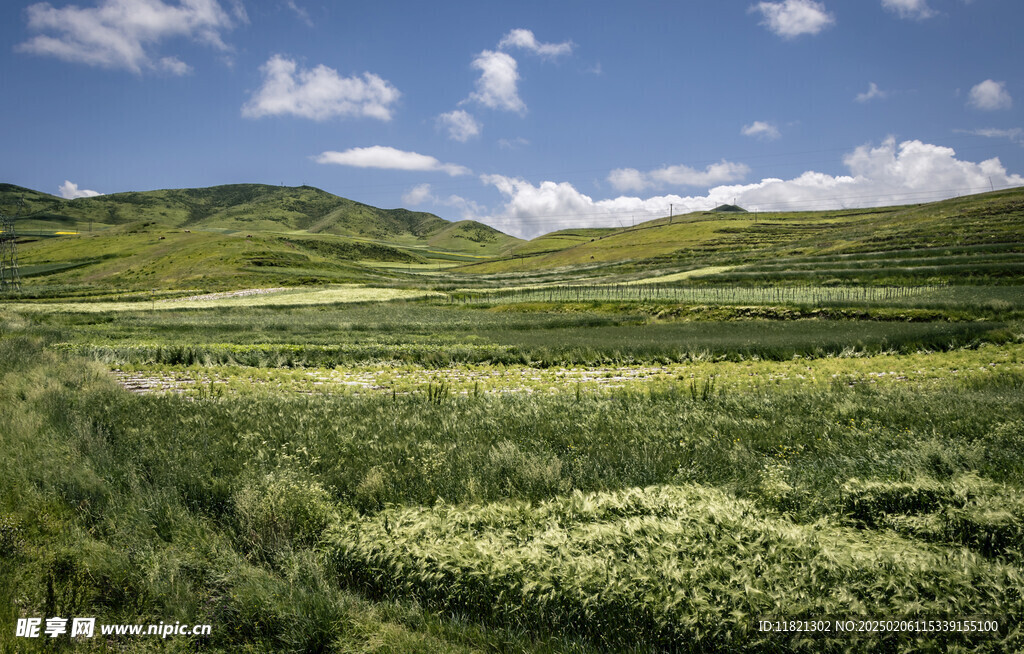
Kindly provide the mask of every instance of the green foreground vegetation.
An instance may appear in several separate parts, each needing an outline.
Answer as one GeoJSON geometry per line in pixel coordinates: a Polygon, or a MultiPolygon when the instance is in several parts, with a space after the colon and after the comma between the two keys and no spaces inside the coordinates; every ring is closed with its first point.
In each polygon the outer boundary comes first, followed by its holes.
{"type": "Polygon", "coordinates": [[[89,235],[29,238],[24,290],[0,305],[0,651],[235,652],[1020,652],[1024,645],[1024,289],[1019,191],[914,207],[774,216],[698,214],[621,230],[573,230],[523,243],[490,241],[489,262],[474,264],[480,243],[428,242],[445,221],[384,212],[305,189],[246,186],[144,194],[56,204],[50,196],[26,197],[35,218],[108,216],[92,254],[89,235]],[[16,637],[19,618],[96,617],[101,624],[211,624],[209,636],[16,637]],[[997,630],[839,632],[836,621],[996,621],[997,630]],[[828,633],[763,631],[761,620],[829,621],[828,633]],[[253,216],[265,214],[250,236],[228,233],[253,216]]]}
{"type": "MultiPolygon", "coordinates": [[[[162,647],[222,651],[844,651],[848,649],[1010,651],[1019,649],[1024,532],[1024,354],[1020,322],[1007,314],[998,321],[657,320],[639,307],[492,307],[407,303],[149,312],[4,314],[2,489],[6,622],[37,614],[97,615],[112,623],[188,622],[218,625],[210,638],[169,640],[162,647]],[[757,632],[755,619],[944,619],[960,615],[997,619],[999,634],[785,636],[757,632]],[[183,393],[131,394],[116,386],[107,366],[151,376],[172,372],[189,381],[183,393]],[[367,385],[323,384],[330,374],[372,372],[367,385]],[[578,360],[588,351],[602,352],[603,371],[578,360]]],[[[109,646],[144,651],[154,642],[110,637],[109,646]]]]}

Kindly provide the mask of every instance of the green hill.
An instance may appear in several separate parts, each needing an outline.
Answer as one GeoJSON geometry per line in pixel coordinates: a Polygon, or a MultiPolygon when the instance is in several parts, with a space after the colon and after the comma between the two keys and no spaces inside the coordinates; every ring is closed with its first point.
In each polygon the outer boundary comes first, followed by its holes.
{"type": "Polygon", "coordinates": [[[450,222],[432,214],[401,209],[379,209],[312,188],[242,184],[207,188],[152,191],[67,200],[11,185],[0,185],[0,211],[14,215],[25,198],[16,226],[22,236],[21,271],[28,284],[130,288],[216,288],[317,283],[410,281],[417,270],[468,285],[508,285],[584,277],[612,282],[640,282],[761,285],[768,284],[856,284],[979,283],[1024,284],[1024,189],[1013,189],[919,205],[827,211],[775,213],[707,211],[653,220],[632,227],[561,230],[525,242],[473,221],[450,222]]]}
{"type": "Polygon", "coordinates": [[[317,283],[394,281],[402,275],[379,264],[425,266],[433,262],[472,261],[499,255],[522,241],[474,221],[450,222],[432,214],[401,209],[385,210],[346,199],[312,187],[283,187],[254,184],[122,193],[69,200],[5,183],[0,186],[0,212],[16,217],[15,228],[21,237],[20,260],[22,275],[30,285],[112,288],[219,288],[317,283]]]}
{"type": "Polygon", "coordinates": [[[580,235],[584,230],[546,235],[515,247],[502,257],[454,269],[463,273],[517,273],[573,269],[593,275],[614,275],[643,270],[677,272],[711,266],[722,268],[715,275],[702,277],[706,281],[764,282],[809,280],[867,282],[922,280],[959,282],[976,277],[1024,281],[1024,189],[1013,189],[920,205],[828,211],[779,213],[700,212],[649,221],[633,227],[580,235]]]}
{"type": "Polygon", "coordinates": [[[517,244],[520,240],[473,221],[453,223],[433,214],[402,209],[381,209],[343,198],[309,186],[285,187],[256,184],[241,184],[189,189],[174,189],[121,193],[69,200],[4,183],[0,188],[0,213],[17,214],[19,200],[24,196],[25,204],[18,221],[19,232],[50,234],[60,231],[95,231],[142,221],[157,229],[163,228],[219,231],[330,234],[376,240],[401,245],[447,247],[494,255],[517,244]]]}

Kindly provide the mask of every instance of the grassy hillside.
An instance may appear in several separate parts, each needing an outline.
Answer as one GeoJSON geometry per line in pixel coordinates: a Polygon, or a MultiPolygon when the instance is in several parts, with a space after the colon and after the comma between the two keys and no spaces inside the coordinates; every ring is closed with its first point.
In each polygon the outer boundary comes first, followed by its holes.
{"type": "Polygon", "coordinates": [[[432,214],[374,208],[309,187],[246,185],[119,194],[69,201],[8,185],[0,188],[0,206],[12,212],[23,195],[26,204],[17,226],[25,237],[21,261],[30,284],[97,284],[135,288],[211,288],[416,279],[414,271],[445,277],[447,287],[514,286],[579,280],[694,285],[845,285],[1024,284],[1024,189],[1001,191],[921,205],[814,212],[768,213],[701,212],[655,220],[631,228],[562,230],[524,242],[475,221],[448,222],[432,214]],[[55,231],[78,233],[54,238],[55,231]]]}
{"type": "Polygon", "coordinates": [[[504,273],[548,270],[576,266],[621,273],[625,263],[634,268],[681,270],[707,266],[730,266],[730,282],[746,278],[772,282],[772,278],[801,281],[809,277],[850,281],[879,281],[878,276],[847,274],[854,269],[886,268],[889,274],[933,281],[956,281],[967,275],[997,272],[1003,279],[1024,278],[1021,255],[1024,251],[1024,190],[1015,189],[920,205],[856,210],[780,213],[729,213],[701,212],[650,221],[631,228],[610,230],[580,238],[577,232],[549,234],[512,249],[505,257],[458,269],[468,273],[504,273]],[[871,265],[872,259],[890,259],[882,265],[871,265]]]}
{"type": "MultiPolygon", "coordinates": [[[[453,224],[433,214],[397,209],[381,209],[343,198],[309,186],[289,187],[254,184],[236,184],[205,188],[160,190],[122,193],[67,200],[12,185],[0,185],[0,211],[15,215],[20,198],[25,197],[25,207],[19,219],[20,231],[63,231],[77,226],[78,231],[97,230],[142,221],[164,228],[252,232],[259,231],[325,233],[374,239],[407,244],[424,243],[436,237],[446,241],[453,224]]],[[[478,223],[471,223],[460,229],[470,233],[477,231],[486,236],[490,254],[495,254],[519,241],[478,223]]],[[[465,247],[475,239],[466,238],[450,244],[465,247]]]]}
{"type": "Polygon", "coordinates": [[[368,261],[422,263],[424,258],[401,249],[334,236],[285,236],[256,232],[252,235],[180,230],[161,230],[145,223],[134,223],[96,233],[37,240],[24,244],[20,253],[21,272],[27,289],[44,284],[51,287],[59,285],[74,289],[91,288],[144,289],[217,289],[298,285],[314,283],[343,283],[393,280],[394,274],[379,272],[359,262],[368,261]]]}
{"type": "Polygon", "coordinates": [[[385,210],[342,198],[311,187],[282,187],[253,184],[124,193],[69,200],[8,184],[0,186],[0,211],[16,217],[16,230],[22,235],[21,272],[28,286],[62,286],[82,290],[86,285],[127,289],[209,289],[325,283],[394,281],[396,274],[377,270],[383,264],[414,266],[453,260],[464,262],[493,257],[521,241],[472,220],[452,223],[432,214],[401,209],[385,210]]]}
{"type": "Polygon", "coordinates": [[[612,228],[592,228],[584,229],[562,230],[543,235],[521,244],[509,251],[509,255],[518,256],[535,255],[563,250],[607,236],[619,230],[612,228]]]}

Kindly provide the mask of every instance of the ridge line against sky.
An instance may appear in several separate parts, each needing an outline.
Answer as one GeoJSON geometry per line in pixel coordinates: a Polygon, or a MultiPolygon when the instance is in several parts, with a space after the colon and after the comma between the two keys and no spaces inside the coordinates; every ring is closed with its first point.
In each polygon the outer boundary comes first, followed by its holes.
{"type": "Polygon", "coordinates": [[[10,138],[0,142],[0,179],[73,198],[120,191],[254,181],[312,185],[369,204],[430,210],[450,219],[475,218],[523,238],[566,227],[603,226],[736,202],[752,210],[822,209],[918,202],[1024,184],[1024,121],[1015,97],[1021,94],[1024,47],[1013,29],[1024,16],[1022,5],[1006,0],[783,0],[682,7],[663,3],[626,9],[612,3],[531,3],[485,9],[466,1],[429,9],[397,2],[354,8],[301,0],[273,3],[207,0],[94,0],[89,4],[27,3],[4,10],[0,31],[9,47],[0,64],[19,102],[0,108],[10,138]]]}

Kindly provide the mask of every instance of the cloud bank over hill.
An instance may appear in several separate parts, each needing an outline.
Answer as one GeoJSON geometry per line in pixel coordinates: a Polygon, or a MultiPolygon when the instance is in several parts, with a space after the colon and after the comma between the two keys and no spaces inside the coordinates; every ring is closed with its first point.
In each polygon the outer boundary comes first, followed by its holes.
{"type": "Polygon", "coordinates": [[[65,179],[65,182],[59,187],[59,191],[62,198],[67,199],[74,199],[86,197],[93,197],[103,195],[96,191],[88,189],[80,189],[77,184],[65,179]]]}
{"type": "Polygon", "coordinates": [[[638,221],[667,216],[671,206],[675,214],[707,210],[724,203],[735,203],[751,211],[821,210],[906,204],[933,201],[961,195],[1024,185],[1024,177],[1009,173],[997,157],[977,163],[958,159],[953,149],[912,140],[897,143],[891,136],[876,147],[862,145],[843,157],[848,175],[833,175],[810,171],[791,179],[767,178],[755,183],[715,186],[702,196],[661,195],[650,197],[626,196],[597,200],[579,191],[569,182],[543,181],[536,185],[524,179],[493,174],[480,176],[481,181],[496,188],[505,201],[500,209],[477,218],[507,233],[526,238],[561,229],[600,226],[629,225],[632,216],[638,221]]]}

